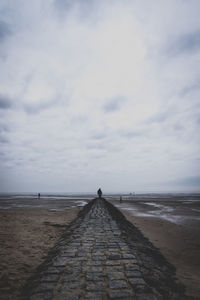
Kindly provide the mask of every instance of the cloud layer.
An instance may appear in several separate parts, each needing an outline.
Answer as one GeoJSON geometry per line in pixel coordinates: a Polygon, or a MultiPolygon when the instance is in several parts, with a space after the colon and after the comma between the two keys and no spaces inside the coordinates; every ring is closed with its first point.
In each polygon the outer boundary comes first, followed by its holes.
{"type": "Polygon", "coordinates": [[[198,191],[197,181],[200,175],[199,163],[200,91],[200,27],[199,16],[200,2],[195,0],[157,1],[102,1],[38,0],[30,2],[23,0],[8,1],[4,0],[0,2],[0,156],[1,180],[0,191],[27,191],[94,192],[100,185],[106,192],[163,191],[179,190],[184,191],[198,191]]]}

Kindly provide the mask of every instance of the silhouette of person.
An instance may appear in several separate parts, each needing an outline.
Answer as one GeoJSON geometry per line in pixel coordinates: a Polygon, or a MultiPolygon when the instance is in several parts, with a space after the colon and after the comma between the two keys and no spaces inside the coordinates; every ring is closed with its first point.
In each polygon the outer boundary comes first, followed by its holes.
{"type": "Polygon", "coordinates": [[[120,196],[120,203],[122,203],[122,196],[120,196]]]}
{"type": "Polygon", "coordinates": [[[40,199],[40,193],[38,193],[38,199],[40,199]]]}
{"type": "Polygon", "coordinates": [[[103,197],[102,196],[102,192],[100,187],[97,192],[99,198],[103,197]]]}

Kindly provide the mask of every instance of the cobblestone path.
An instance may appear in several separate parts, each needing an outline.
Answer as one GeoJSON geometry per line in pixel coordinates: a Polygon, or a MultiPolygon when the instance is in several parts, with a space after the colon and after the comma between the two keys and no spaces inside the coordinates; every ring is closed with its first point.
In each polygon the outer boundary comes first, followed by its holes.
{"type": "MultiPolygon", "coordinates": [[[[123,237],[120,227],[113,218],[108,209],[105,200],[101,199],[95,199],[81,218],[79,218],[72,224],[70,229],[64,234],[48,259],[38,270],[35,276],[29,282],[23,299],[38,300],[62,300],[89,299],[93,300],[108,299],[127,299],[146,300],[167,299],[160,294],[156,289],[149,286],[141,272],[141,262],[137,260],[137,255],[123,237]]],[[[172,299],[180,299],[176,297],[172,299]]]]}

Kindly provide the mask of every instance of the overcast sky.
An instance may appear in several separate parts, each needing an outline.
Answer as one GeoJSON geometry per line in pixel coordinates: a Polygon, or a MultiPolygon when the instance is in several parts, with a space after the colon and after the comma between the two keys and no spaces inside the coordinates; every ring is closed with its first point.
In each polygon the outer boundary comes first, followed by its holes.
{"type": "Polygon", "coordinates": [[[200,191],[200,35],[200,0],[131,0],[97,0],[0,0],[0,188],[0,192],[95,192],[99,186],[104,192],[173,191],[200,191]]]}

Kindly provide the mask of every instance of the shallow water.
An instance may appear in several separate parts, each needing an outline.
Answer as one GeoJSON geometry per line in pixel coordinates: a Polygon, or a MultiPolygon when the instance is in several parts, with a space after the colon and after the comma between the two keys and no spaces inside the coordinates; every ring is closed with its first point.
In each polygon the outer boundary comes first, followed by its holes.
{"type": "Polygon", "coordinates": [[[148,199],[147,195],[143,195],[144,198],[136,196],[129,200],[125,199],[121,202],[115,200],[115,205],[123,210],[128,211],[134,216],[149,217],[154,217],[164,219],[177,224],[184,224],[187,222],[200,221],[200,195],[179,195],[181,194],[175,195],[161,195],[153,197],[152,194],[148,199]]]}
{"type": "Polygon", "coordinates": [[[15,194],[3,194],[5,195],[0,195],[0,209],[23,208],[46,208],[50,210],[59,211],[75,207],[83,206],[87,204],[90,200],[94,198],[94,195],[71,195],[45,194],[41,195],[39,199],[38,199],[37,195],[33,194],[21,194],[23,195],[15,194]]]}
{"type": "MultiPolygon", "coordinates": [[[[200,220],[200,194],[136,194],[124,195],[122,196],[123,200],[121,204],[119,201],[121,195],[111,195],[105,195],[106,199],[111,201],[114,205],[123,210],[128,210],[133,216],[152,217],[162,218],[174,223],[184,223],[185,221],[200,220]]],[[[54,194],[42,194],[39,200],[36,194],[8,194],[0,195],[0,209],[37,208],[44,208],[53,211],[62,211],[86,205],[90,201],[97,196],[93,194],[54,194]]]]}

